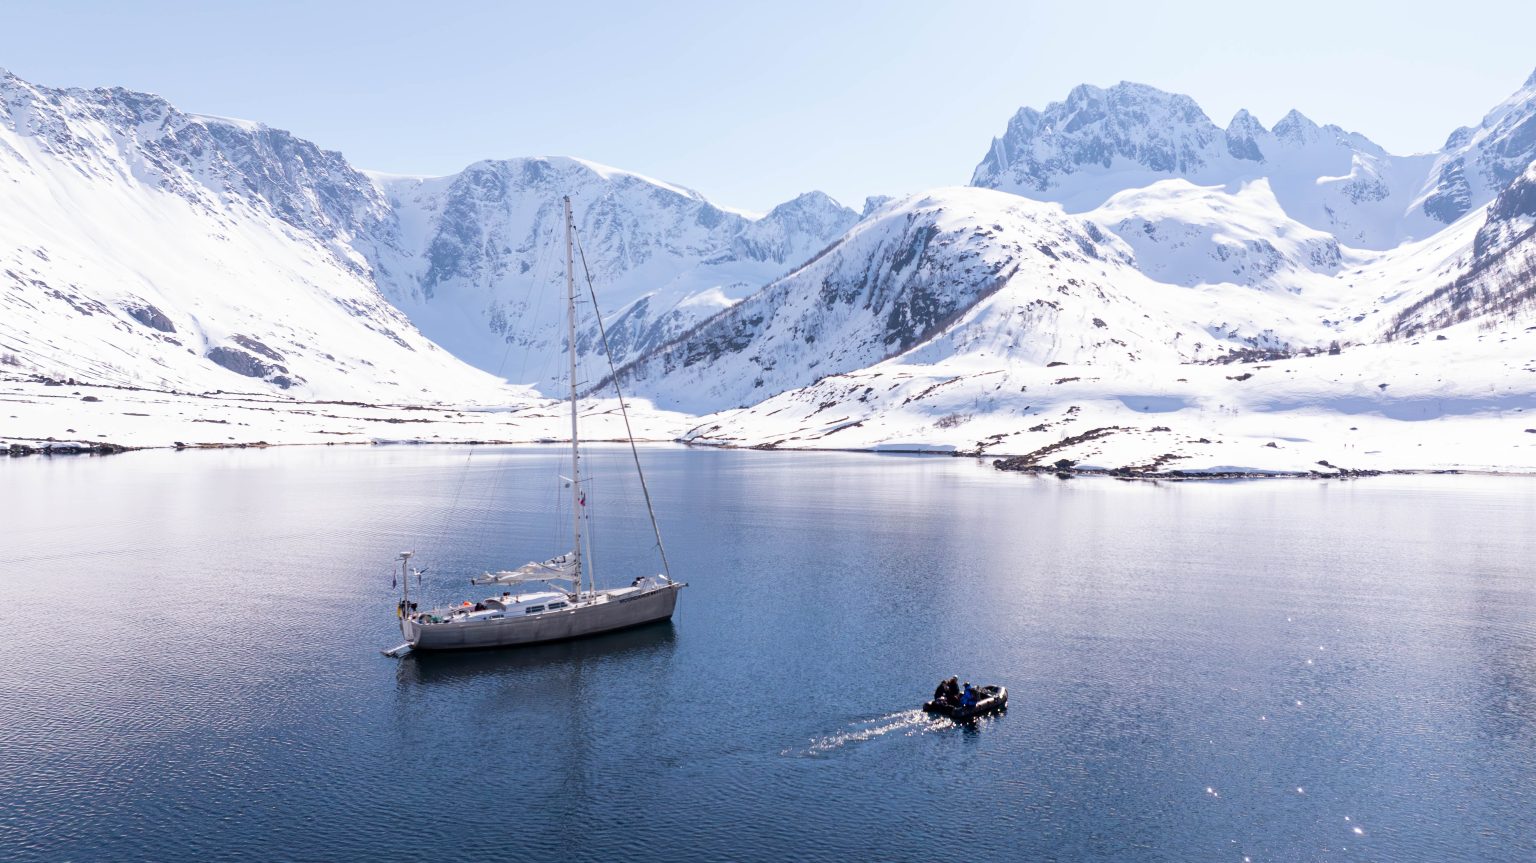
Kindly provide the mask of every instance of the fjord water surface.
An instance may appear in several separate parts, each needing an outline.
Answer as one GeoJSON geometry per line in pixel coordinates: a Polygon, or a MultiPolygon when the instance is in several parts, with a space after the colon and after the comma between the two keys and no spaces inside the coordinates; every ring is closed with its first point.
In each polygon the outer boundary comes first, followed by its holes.
{"type": "MultiPolygon", "coordinates": [[[[0,606],[0,857],[9,860],[765,860],[1510,861],[1536,857],[1536,481],[1516,478],[1392,477],[1350,482],[1278,481],[1174,485],[1005,475],[969,460],[841,454],[644,450],[675,576],[688,581],[676,622],[587,641],[512,651],[386,659],[378,650],[398,644],[390,570],[398,550],[415,548],[429,599],[472,597],[468,575],[565,551],[561,448],[379,448],[126,454],[104,459],[16,459],[0,465],[5,501],[0,606]],[[927,719],[913,709],[949,674],[1010,686],[1010,712],[969,729],[927,719]]],[[[616,582],[654,569],[648,529],[620,449],[599,449],[591,456],[598,564],[616,582]]]]}

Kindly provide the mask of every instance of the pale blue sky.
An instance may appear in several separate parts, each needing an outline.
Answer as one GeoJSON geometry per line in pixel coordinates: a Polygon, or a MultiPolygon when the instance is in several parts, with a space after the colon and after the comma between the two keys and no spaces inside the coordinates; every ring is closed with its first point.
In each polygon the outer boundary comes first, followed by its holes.
{"type": "Polygon", "coordinates": [[[1219,125],[1244,106],[1269,125],[1290,109],[1364,133],[1395,153],[1436,149],[1453,127],[1474,123],[1536,69],[1536,2],[1196,2],[1178,3],[710,2],[397,3],[393,2],[0,2],[0,64],[23,78],[51,86],[122,86],[161,94],[185,110],[257,119],[342,151],[359,167],[399,173],[443,174],[482,158],[548,154],[578,155],[694,187],[718,203],[758,210],[816,187],[858,208],[864,196],[962,183],[1016,108],[1061,99],[1074,84],[1135,80],[1193,96],[1219,125]]]}

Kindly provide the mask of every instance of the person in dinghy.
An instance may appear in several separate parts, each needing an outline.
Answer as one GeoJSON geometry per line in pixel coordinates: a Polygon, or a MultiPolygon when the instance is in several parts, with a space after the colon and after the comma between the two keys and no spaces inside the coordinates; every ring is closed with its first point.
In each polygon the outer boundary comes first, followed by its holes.
{"type": "Polygon", "coordinates": [[[933,703],[954,706],[959,704],[961,694],[957,676],[953,676],[940,681],[934,692],[933,703]]]}

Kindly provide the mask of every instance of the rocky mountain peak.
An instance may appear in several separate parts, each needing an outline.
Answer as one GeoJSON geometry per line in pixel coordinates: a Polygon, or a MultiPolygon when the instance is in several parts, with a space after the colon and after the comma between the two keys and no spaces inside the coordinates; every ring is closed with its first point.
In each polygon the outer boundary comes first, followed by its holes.
{"type": "Polygon", "coordinates": [[[1258,140],[1269,134],[1259,120],[1245,109],[1240,109],[1233,117],[1226,130],[1227,151],[1233,158],[1255,162],[1264,162],[1264,155],[1258,140]]]}
{"type": "Polygon", "coordinates": [[[831,239],[840,235],[858,221],[860,215],[819,191],[811,191],[776,206],[763,218],[744,226],[732,243],[733,253],[740,258],[793,265],[812,255],[831,239]]]}
{"type": "MultiPolygon", "coordinates": [[[[1434,231],[1433,224],[1416,205],[1431,159],[1425,156],[1395,156],[1361,135],[1333,125],[1321,125],[1294,109],[1268,129],[1247,109],[1236,112],[1224,129],[1215,125],[1192,98],[1142,84],[1123,82],[1107,89],[1086,85],[1073,88],[1067,99],[1039,109],[1021,108],[1001,136],[994,139],[973,174],[970,184],[1059,203],[1070,213],[1087,213],[1103,205],[1118,193],[1174,178],[1230,190],[1266,178],[1287,216],[1355,247],[1385,249],[1434,231]]],[[[1451,196],[1441,212],[1464,211],[1473,195],[1451,196]]],[[[1447,168],[1448,180],[1456,181],[1453,166],[1447,168]]]]}
{"type": "Polygon", "coordinates": [[[829,211],[840,212],[849,210],[824,192],[813,190],[799,195],[772,208],[765,218],[786,218],[794,215],[824,213],[829,211]]]}
{"type": "Polygon", "coordinates": [[[1171,93],[1144,84],[1122,82],[1106,89],[1084,84],[1072,89],[1065,101],[1050,103],[1042,113],[1026,107],[1015,114],[1003,136],[995,140],[971,179],[974,185],[1034,195],[1062,187],[1075,175],[1096,175],[1120,167],[1166,174],[1185,174],[1197,171],[1224,150],[1222,133],[1190,97],[1171,93]]]}
{"type": "Polygon", "coordinates": [[[891,196],[887,195],[876,195],[866,197],[860,219],[867,219],[882,207],[895,199],[891,196]]]}
{"type": "Polygon", "coordinates": [[[1080,85],[1072,90],[1065,104],[1068,112],[1064,123],[1057,123],[1056,132],[1065,135],[1095,125],[1124,130],[1152,120],[1201,127],[1214,126],[1195,101],[1186,95],[1171,93],[1145,84],[1123,81],[1104,90],[1091,85],[1080,85]]]}
{"type": "Polygon", "coordinates": [[[1470,127],[1462,126],[1452,131],[1448,136],[1442,149],[1449,150],[1464,146],[1470,142],[1475,130],[1470,127]]]}
{"type": "Polygon", "coordinates": [[[1474,208],[1488,202],[1503,188],[1515,179],[1536,157],[1536,73],[1520,89],[1485,115],[1477,127],[1459,129],[1452,133],[1434,165],[1419,197],[1423,211],[1437,221],[1448,224],[1457,220],[1474,208]]]}
{"type": "Polygon", "coordinates": [[[180,196],[205,209],[230,202],[266,213],[325,240],[344,267],[360,266],[346,244],[351,237],[385,230],[389,215],[386,204],[367,178],[347,164],[339,152],[326,151],[287,132],[248,122],[183,113],[160,96],[121,88],[55,89],[33,85],[12,77],[0,107],[13,123],[26,125],[16,130],[80,171],[105,177],[127,177],[180,196]]]}
{"type": "Polygon", "coordinates": [[[1245,108],[1237,111],[1229,122],[1226,130],[1230,133],[1238,133],[1248,135],[1259,135],[1267,131],[1260,120],[1245,108]]]}
{"type": "Polygon", "coordinates": [[[1272,133],[1276,139],[1289,144],[1298,145],[1309,143],[1317,138],[1321,131],[1320,127],[1314,122],[1296,109],[1292,109],[1273,126],[1272,133]]]}
{"type": "Polygon", "coordinates": [[[809,229],[821,236],[830,237],[841,233],[858,220],[860,214],[821,191],[810,191],[802,194],[771,209],[758,223],[783,223],[809,229]]]}

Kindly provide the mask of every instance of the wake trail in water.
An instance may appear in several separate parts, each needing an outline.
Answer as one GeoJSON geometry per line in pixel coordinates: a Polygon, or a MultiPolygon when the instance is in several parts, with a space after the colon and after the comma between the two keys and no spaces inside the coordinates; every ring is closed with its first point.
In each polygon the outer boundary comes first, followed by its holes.
{"type": "Polygon", "coordinates": [[[851,744],[861,743],[897,733],[910,737],[952,725],[949,721],[929,715],[918,709],[910,709],[871,718],[851,721],[843,730],[830,734],[813,738],[807,747],[785,749],[781,754],[789,756],[810,757],[828,754],[851,744]]]}

